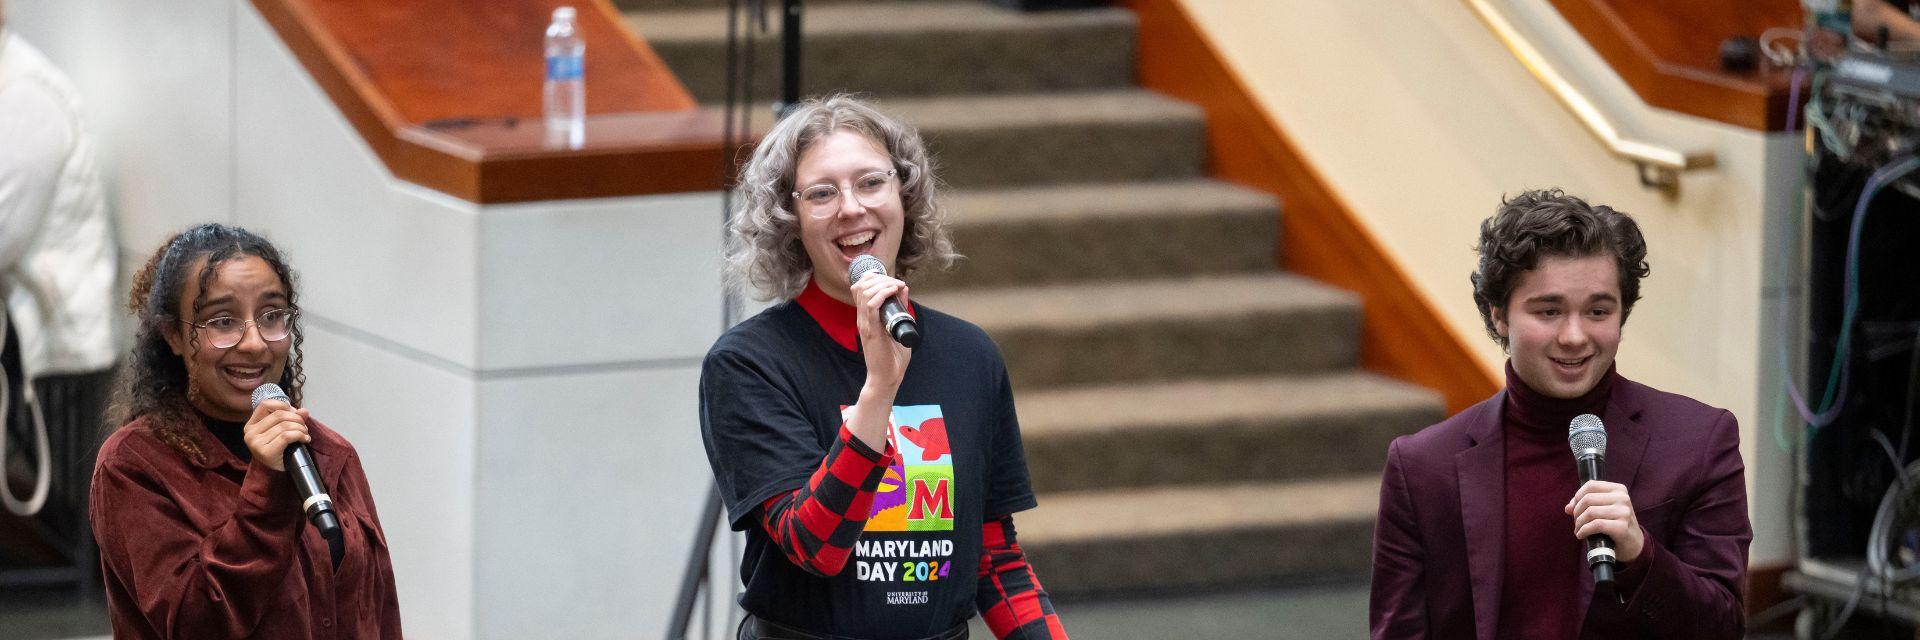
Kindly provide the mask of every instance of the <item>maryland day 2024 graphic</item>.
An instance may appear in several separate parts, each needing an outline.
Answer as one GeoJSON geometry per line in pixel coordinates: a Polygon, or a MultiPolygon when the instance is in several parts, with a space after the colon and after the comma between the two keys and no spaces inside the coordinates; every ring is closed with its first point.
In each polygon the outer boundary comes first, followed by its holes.
{"type": "MultiPolygon", "coordinates": [[[[926,582],[946,579],[952,570],[955,486],[952,454],[940,405],[895,406],[890,417],[890,437],[898,455],[893,465],[887,469],[875,495],[865,532],[854,548],[855,569],[858,580],[873,582],[926,582]],[[933,535],[898,535],[893,532],[927,532],[933,535]]],[[[925,591],[889,592],[888,604],[924,604],[925,591]]]]}

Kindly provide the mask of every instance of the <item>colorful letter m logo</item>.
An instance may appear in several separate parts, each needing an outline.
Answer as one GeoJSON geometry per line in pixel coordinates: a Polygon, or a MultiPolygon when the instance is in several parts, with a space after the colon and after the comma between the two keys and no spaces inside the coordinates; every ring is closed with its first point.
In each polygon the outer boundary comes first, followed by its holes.
{"type": "Polygon", "coordinates": [[[912,520],[921,520],[927,518],[926,511],[928,507],[934,508],[938,515],[933,517],[952,520],[953,516],[948,493],[949,481],[945,478],[936,478],[931,491],[926,479],[916,478],[913,482],[911,508],[908,518],[912,520]]]}

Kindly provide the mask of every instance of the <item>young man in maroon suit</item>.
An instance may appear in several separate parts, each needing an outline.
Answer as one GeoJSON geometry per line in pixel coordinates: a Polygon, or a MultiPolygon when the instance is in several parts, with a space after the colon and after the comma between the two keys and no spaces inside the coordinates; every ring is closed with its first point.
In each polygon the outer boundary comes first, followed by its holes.
{"type": "Polygon", "coordinates": [[[1505,639],[1642,638],[1737,639],[1743,636],[1743,588],[1750,534],[1736,420],[1729,412],[1624,379],[1614,368],[1623,327],[1647,273],[1645,240],[1629,216],[1552,190],[1528,192],[1506,201],[1481,227],[1474,296],[1491,337],[1508,351],[1505,388],[1493,397],[1418,433],[1395,440],[1389,450],[1375,535],[1370,615],[1372,638],[1505,639]],[[1567,437],[1571,418],[1588,412],[1603,419],[1607,438],[1604,479],[1581,484],[1567,437]],[[1596,590],[1586,559],[1585,537],[1604,533],[1612,539],[1619,566],[1613,588],[1596,590]]]}

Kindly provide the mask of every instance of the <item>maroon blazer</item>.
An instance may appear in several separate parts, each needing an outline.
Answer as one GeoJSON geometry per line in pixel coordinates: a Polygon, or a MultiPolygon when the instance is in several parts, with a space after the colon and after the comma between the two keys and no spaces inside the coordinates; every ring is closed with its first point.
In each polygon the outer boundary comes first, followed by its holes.
{"type": "MultiPolygon", "coordinates": [[[[1750,532],[1737,422],[1730,412],[1623,379],[1617,383],[1602,416],[1608,435],[1606,479],[1626,485],[1648,542],[1637,563],[1646,563],[1645,578],[1623,603],[1595,595],[1590,579],[1579,581],[1584,610],[1581,638],[1740,639],[1744,633],[1743,592],[1750,532]]],[[[1391,443],[1384,473],[1375,535],[1370,606],[1371,635],[1373,639],[1428,638],[1494,640],[1498,630],[1503,577],[1504,503],[1504,437],[1501,425],[1505,390],[1453,417],[1391,443]]]]}
{"type": "Polygon", "coordinates": [[[311,450],[340,520],[345,542],[342,563],[333,568],[327,543],[300,514],[301,502],[289,476],[255,462],[244,464],[204,428],[193,431],[206,459],[195,462],[155,437],[139,418],[110,435],[99,453],[91,490],[91,518],[100,552],[109,615],[116,638],[400,639],[400,618],[391,563],[367,480],[353,445],[318,421],[310,421],[311,450]]]}

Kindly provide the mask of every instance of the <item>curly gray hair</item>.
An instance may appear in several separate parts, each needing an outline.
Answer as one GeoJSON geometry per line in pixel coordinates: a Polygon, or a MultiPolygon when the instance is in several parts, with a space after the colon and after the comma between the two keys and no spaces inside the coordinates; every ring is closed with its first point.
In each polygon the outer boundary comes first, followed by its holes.
{"type": "Polygon", "coordinates": [[[801,101],[763,137],[739,176],[732,219],[725,247],[725,274],[728,287],[753,290],[761,300],[797,297],[811,275],[811,262],[799,238],[799,222],[793,210],[791,199],[799,157],[815,142],[837,131],[853,131],[881,143],[892,159],[900,178],[905,227],[893,275],[903,278],[924,267],[947,268],[957,259],[946,227],[947,212],[938,196],[939,181],[934,176],[932,159],[917,131],[860,99],[843,94],[801,101]]]}

